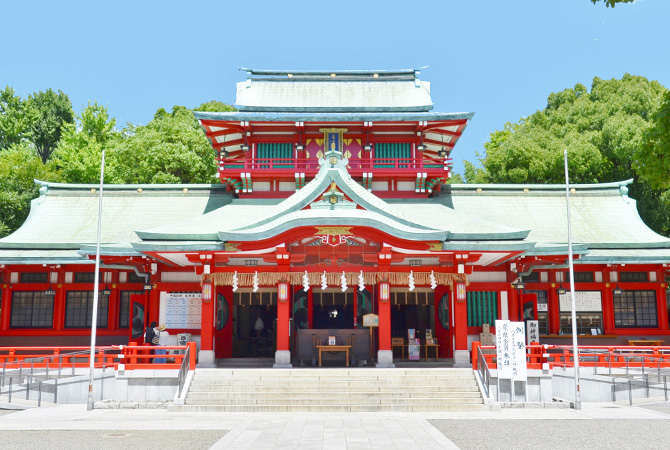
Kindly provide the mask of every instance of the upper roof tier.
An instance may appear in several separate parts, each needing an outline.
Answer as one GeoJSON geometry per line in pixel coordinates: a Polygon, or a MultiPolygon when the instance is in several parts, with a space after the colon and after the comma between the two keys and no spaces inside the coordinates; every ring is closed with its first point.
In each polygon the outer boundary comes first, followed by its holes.
{"type": "Polygon", "coordinates": [[[430,92],[430,83],[419,80],[420,69],[410,69],[391,71],[294,71],[258,70],[241,68],[249,74],[247,80],[237,84],[237,94],[235,106],[238,110],[248,112],[415,112],[429,112],[433,107],[430,92]]]}

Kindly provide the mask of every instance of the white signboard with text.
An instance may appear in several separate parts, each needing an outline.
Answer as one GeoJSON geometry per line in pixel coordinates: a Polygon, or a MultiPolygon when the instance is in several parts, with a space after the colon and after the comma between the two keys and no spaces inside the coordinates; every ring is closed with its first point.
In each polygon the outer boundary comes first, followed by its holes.
{"type": "Polygon", "coordinates": [[[512,351],[512,378],[516,381],[527,381],[526,349],[526,341],[525,324],[522,322],[511,322],[512,342],[513,342],[512,351]]]}
{"type": "Polygon", "coordinates": [[[526,381],[527,377],[526,356],[526,341],[525,327],[523,322],[511,322],[507,320],[496,320],[496,344],[498,375],[498,379],[512,379],[516,381],[526,381]]]}
{"type": "MultiPolygon", "coordinates": [[[[575,304],[577,312],[593,312],[602,311],[602,306],[601,291],[575,291],[575,304]]],[[[572,310],[571,305],[572,301],[570,292],[568,291],[564,294],[559,294],[559,304],[561,312],[569,312],[572,310]]]]}
{"type": "Polygon", "coordinates": [[[526,322],[527,324],[527,343],[535,342],[539,342],[539,321],[535,320],[530,320],[526,322]]]}
{"type": "Polygon", "coordinates": [[[199,291],[198,293],[167,293],[166,298],[166,305],[165,326],[169,329],[197,329],[201,328],[201,323],[202,295],[199,291]]]}
{"type": "Polygon", "coordinates": [[[511,329],[511,322],[508,320],[495,320],[496,334],[496,349],[497,363],[498,379],[512,379],[512,346],[513,348],[511,329]]]}

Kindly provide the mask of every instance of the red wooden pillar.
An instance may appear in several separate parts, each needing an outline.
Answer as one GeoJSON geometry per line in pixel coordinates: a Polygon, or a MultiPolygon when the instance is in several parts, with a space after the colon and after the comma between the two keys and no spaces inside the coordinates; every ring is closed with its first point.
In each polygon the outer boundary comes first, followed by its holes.
{"type": "Polygon", "coordinates": [[[667,330],[669,326],[668,312],[667,303],[666,291],[666,287],[665,283],[661,283],[658,287],[656,292],[657,298],[657,309],[659,317],[658,318],[658,325],[660,330],[667,330]]]}
{"type": "Polygon", "coordinates": [[[275,355],[275,362],[273,367],[278,368],[292,368],[289,342],[290,322],[289,284],[285,282],[280,282],[277,286],[278,291],[277,318],[277,349],[275,355]]]}
{"type": "Polygon", "coordinates": [[[2,291],[2,302],[0,306],[1,316],[0,329],[4,331],[9,329],[10,321],[12,289],[10,288],[11,284],[4,284],[2,291]]]}
{"type": "Polygon", "coordinates": [[[516,290],[513,286],[508,289],[508,296],[509,300],[508,305],[508,314],[509,320],[514,321],[518,321],[519,313],[519,294],[517,288],[516,290]]]}
{"type": "Polygon", "coordinates": [[[390,284],[387,282],[382,282],[378,284],[378,332],[379,346],[377,358],[377,367],[394,367],[391,343],[391,327],[390,284]]]}
{"type": "Polygon", "coordinates": [[[549,321],[548,328],[548,334],[560,334],[560,314],[559,297],[556,286],[552,286],[548,293],[548,299],[547,312],[549,321]]]}
{"type": "Polygon", "coordinates": [[[467,312],[467,295],[465,283],[456,283],[453,296],[455,296],[453,304],[454,308],[454,365],[457,367],[463,367],[470,366],[470,357],[468,349],[467,312]]]}
{"type": "Polygon", "coordinates": [[[611,283],[607,283],[602,291],[601,301],[603,321],[603,334],[608,333],[604,330],[613,330],[615,327],[613,304],[614,298],[613,291],[614,287],[611,283]]]}
{"type": "Polygon", "coordinates": [[[214,298],[213,287],[211,283],[202,283],[202,298],[201,321],[201,338],[200,349],[198,359],[199,364],[214,364],[215,360],[213,342],[214,332],[214,307],[215,303],[214,298]]]}

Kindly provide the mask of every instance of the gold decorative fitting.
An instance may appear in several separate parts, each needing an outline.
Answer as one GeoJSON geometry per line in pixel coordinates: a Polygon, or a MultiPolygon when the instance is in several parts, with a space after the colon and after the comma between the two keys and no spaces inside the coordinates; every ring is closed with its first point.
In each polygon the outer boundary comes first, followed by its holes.
{"type": "Polygon", "coordinates": [[[143,191],[143,189],[142,188],[138,188],[137,191],[138,193],[142,193],[143,191]]]}
{"type": "Polygon", "coordinates": [[[90,191],[93,195],[94,194],[96,193],[96,189],[95,188],[91,188],[90,191]]]}
{"type": "Polygon", "coordinates": [[[571,188],[570,191],[571,193],[575,193],[576,191],[576,189],[575,188],[571,188]]]}
{"type": "Polygon", "coordinates": [[[331,78],[335,78],[336,76],[336,74],[335,73],[331,73],[331,78]]]}
{"type": "Polygon", "coordinates": [[[528,193],[529,191],[529,189],[528,188],[524,188],[523,191],[524,193],[528,193]]]}
{"type": "Polygon", "coordinates": [[[481,193],[482,191],[482,189],[481,188],[477,188],[476,191],[477,193],[481,193]]]}
{"type": "Polygon", "coordinates": [[[186,193],[184,194],[188,193],[188,188],[183,188],[183,193],[186,193]]]}
{"type": "Polygon", "coordinates": [[[292,73],[288,73],[290,74],[287,74],[288,79],[289,78],[293,78],[294,75],[292,73]]]}

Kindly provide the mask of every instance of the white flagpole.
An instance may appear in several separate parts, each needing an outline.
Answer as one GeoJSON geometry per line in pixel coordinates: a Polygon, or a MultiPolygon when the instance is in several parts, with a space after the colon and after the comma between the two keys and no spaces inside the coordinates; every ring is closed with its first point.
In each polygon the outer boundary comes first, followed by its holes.
{"type": "Polygon", "coordinates": [[[103,149],[102,156],[100,178],[99,199],[98,224],[94,281],[93,304],[91,334],[91,343],[90,354],[88,395],[87,410],[93,410],[93,388],[94,370],[95,350],[96,342],[97,320],[98,301],[99,291],[100,252],[101,228],[101,221],[103,190],[104,169],[105,161],[105,152],[103,149]]]}
{"type": "Polygon", "coordinates": [[[569,181],[568,168],[568,160],[567,149],[564,149],[565,180],[566,192],[567,214],[568,238],[569,273],[570,277],[571,308],[572,328],[573,356],[574,364],[575,390],[575,401],[574,406],[576,410],[581,410],[579,379],[579,358],[577,336],[576,311],[576,305],[574,279],[574,269],[572,243],[570,213],[569,181]]]}

